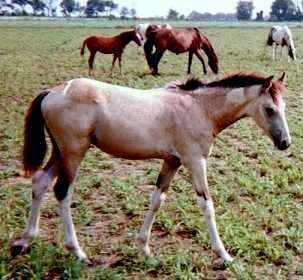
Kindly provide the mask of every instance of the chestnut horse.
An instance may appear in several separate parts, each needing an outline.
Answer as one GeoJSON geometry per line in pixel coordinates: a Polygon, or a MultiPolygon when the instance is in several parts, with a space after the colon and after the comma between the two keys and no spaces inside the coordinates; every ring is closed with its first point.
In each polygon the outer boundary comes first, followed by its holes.
{"type": "Polygon", "coordinates": [[[39,228],[39,216],[42,199],[48,187],[54,185],[55,195],[59,202],[60,212],[64,225],[66,247],[70,250],[81,260],[89,262],[86,254],[79,245],[72,220],[70,207],[72,192],[71,185],[75,178],[81,162],[90,146],[94,145],[103,151],[114,156],[134,160],[155,158],[164,160],[151,201],[150,208],[147,213],[139,235],[139,239],[145,253],[150,255],[149,242],[152,225],[157,211],[164,200],[171,181],[181,164],[185,165],[192,175],[193,187],[197,196],[197,202],[205,216],[213,250],[225,261],[231,261],[232,257],[226,251],[217,231],[214,207],[207,184],[206,164],[215,138],[220,132],[241,118],[251,117],[271,139],[279,150],[285,150],[290,146],[291,140],[285,115],[285,106],[282,96],[284,89],[283,82],[284,74],[277,80],[273,80],[273,76],[267,77],[260,75],[238,73],[221,80],[208,83],[204,83],[196,79],[191,79],[183,83],[175,83],[160,89],[142,90],[113,85],[84,78],[71,80],[64,84],[40,93],[32,102],[26,116],[25,122],[23,156],[23,163],[25,174],[29,175],[33,174],[32,205],[28,225],[21,239],[15,241],[12,246],[12,254],[16,255],[25,251],[33,237],[37,236],[39,228]],[[46,154],[45,127],[50,137],[53,148],[50,159],[43,169],[38,171],[46,154]]]}
{"type": "Polygon", "coordinates": [[[126,45],[133,41],[138,45],[141,46],[141,41],[139,36],[135,29],[130,31],[123,32],[118,35],[112,37],[98,36],[92,36],[85,39],[82,45],[80,53],[82,57],[84,54],[85,45],[90,50],[90,56],[88,61],[89,67],[89,75],[93,74],[94,77],[93,69],[93,65],[95,56],[98,51],[104,54],[113,54],[113,58],[111,71],[113,70],[117,57],[119,61],[120,72],[121,74],[121,66],[122,54],[126,45]]]}
{"type": "Polygon", "coordinates": [[[218,59],[216,54],[210,42],[206,36],[200,33],[200,31],[196,28],[176,29],[158,28],[154,28],[151,26],[146,30],[146,35],[147,39],[144,45],[145,55],[152,74],[158,75],[158,66],[159,62],[163,55],[166,50],[168,50],[176,54],[187,52],[189,53],[188,64],[188,68],[187,73],[190,74],[193,55],[194,53],[199,60],[200,60],[203,66],[203,70],[205,75],[207,72],[206,67],[202,56],[200,50],[202,49],[208,57],[208,63],[213,73],[218,74],[218,59]],[[153,46],[157,50],[152,54],[153,46]]]}

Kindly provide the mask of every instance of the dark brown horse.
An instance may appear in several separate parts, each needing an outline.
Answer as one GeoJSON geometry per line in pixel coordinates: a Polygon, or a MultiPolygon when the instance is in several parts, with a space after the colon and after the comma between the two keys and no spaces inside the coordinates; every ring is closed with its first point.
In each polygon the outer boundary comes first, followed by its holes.
{"type": "Polygon", "coordinates": [[[189,52],[188,67],[187,73],[190,74],[193,54],[195,54],[201,62],[203,66],[203,70],[206,75],[207,72],[206,67],[202,56],[200,50],[202,49],[208,57],[208,63],[212,71],[216,74],[218,73],[218,59],[212,46],[210,42],[206,36],[200,33],[197,28],[175,29],[160,29],[151,27],[146,33],[147,40],[144,46],[145,55],[152,74],[157,75],[158,73],[158,66],[159,62],[163,55],[166,50],[168,50],[176,54],[184,53],[185,52],[189,52]],[[154,53],[152,53],[153,47],[156,49],[154,53]]]}
{"type": "Polygon", "coordinates": [[[88,61],[89,67],[89,75],[93,74],[93,65],[95,56],[98,51],[104,54],[113,54],[113,58],[111,71],[113,70],[116,59],[118,58],[119,62],[120,72],[121,74],[121,63],[122,55],[123,51],[127,44],[128,44],[133,40],[137,45],[141,46],[141,42],[139,36],[135,30],[123,32],[118,35],[112,37],[98,36],[91,36],[84,40],[80,53],[82,57],[84,53],[85,45],[90,50],[90,56],[88,61]]]}

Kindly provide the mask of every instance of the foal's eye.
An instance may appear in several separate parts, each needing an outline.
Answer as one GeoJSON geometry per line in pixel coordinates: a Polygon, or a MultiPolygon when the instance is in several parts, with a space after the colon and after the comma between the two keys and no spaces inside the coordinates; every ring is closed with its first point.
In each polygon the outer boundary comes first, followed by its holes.
{"type": "Polygon", "coordinates": [[[265,110],[266,113],[268,117],[272,117],[275,113],[274,109],[270,107],[266,107],[265,110]]]}

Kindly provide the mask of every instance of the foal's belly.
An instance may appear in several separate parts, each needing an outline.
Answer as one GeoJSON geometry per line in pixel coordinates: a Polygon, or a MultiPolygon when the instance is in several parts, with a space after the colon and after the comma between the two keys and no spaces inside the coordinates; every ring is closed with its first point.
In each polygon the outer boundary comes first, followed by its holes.
{"type": "Polygon", "coordinates": [[[107,124],[103,125],[95,134],[95,139],[93,139],[93,144],[94,144],[103,151],[114,156],[129,159],[163,158],[169,151],[169,139],[158,130],[158,131],[150,126],[144,126],[143,124],[137,123],[137,125],[125,125],[120,123],[113,127],[107,124]],[[159,137],[159,132],[163,136],[159,137]]]}
{"type": "Polygon", "coordinates": [[[128,159],[139,159],[160,158],[164,158],[168,151],[164,151],[166,149],[160,146],[157,147],[151,143],[147,142],[143,143],[139,140],[129,139],[126,141],[122,138],[117,137],[113,138],[104,137],[100,139],[96,139],[94,143],[98,148],[104,152],[113,156],[128,159]]]}

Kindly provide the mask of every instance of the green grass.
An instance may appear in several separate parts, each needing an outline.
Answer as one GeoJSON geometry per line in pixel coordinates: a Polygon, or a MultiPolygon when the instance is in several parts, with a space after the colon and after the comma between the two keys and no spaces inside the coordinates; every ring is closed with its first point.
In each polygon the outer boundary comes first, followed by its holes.
{"type": "MultiPolygon", "coordinates": [[[[288,92],[285,96],[287,104],[287,115],[293,140],[293,146],[286,152],[278,152],[252,121],[243,120],[221,134],[216,140],[212,156],[209,161],[208,176],[211,193],[215,202],[218,228],[227,248],[236,260],[224,270],[216,269],[216,256],[211,252],[209,239],[203,218],[195,202],[189,175],[182,167],[172,185],[166,202],[157,215],[152,234],[151,245],[154,255],[150,258],[143,257],[136,244],[136,237],[149,201],[149,195],[160,168],[160,161],[154,160],[136,162],[112,158],[92,148],[82,163],[79,176],[75,184],[73,214],[80,243],[91,258],[100,263],[93,269],[78,263],[64,248],[62,225],[51,189],[48,193],[42,210],[40,237],[34,241],[30,253],[12,260],[9,255],[10,241],[21,235],[26,223],[31,200],[31,180],[21,178],[19,157],[22,140],[23,116],[30,102],[40,90],[71,78],[87,76],[87,52],[83,61],[79,55],[79,47],[86,36],[94,34],[113,34],[119,32],[119,28],[111,29],[96,22],[60,23],[41,24],[30,21],[0,23],[0,131],[0,279],[138,279],[225,279],[303,279],[303,175],[302,171],[303,153],[303,103],[302,94],[303,58],[302,54],[303,28],[293,28],[299,57],[296,63],[287,63],[286,58],[274,63],[270,60],[270,52],[265,46],[268,27],[207,26],[205,23],[201,29],[212,41],[220,60],[220,77],[227,73],[244,70],[280,75],[285,69],[287,76],[288,92]]],[[[97,54],[97,78],[103,81],[132,87],[147,88],[161,86],[173,80],[185,78],[187,56],[165,53],[160,65],[161,76],[157,78],[150,76],[144,57],[133,43],[127,47],[123,57],[123,77],[117,68],[113,76],[109,75],[111,56],[97,54]]],[[[212,74],[203,77],[201,64],[194,59],[193,72],[204,79],[215,79],[212,74]]]]}

